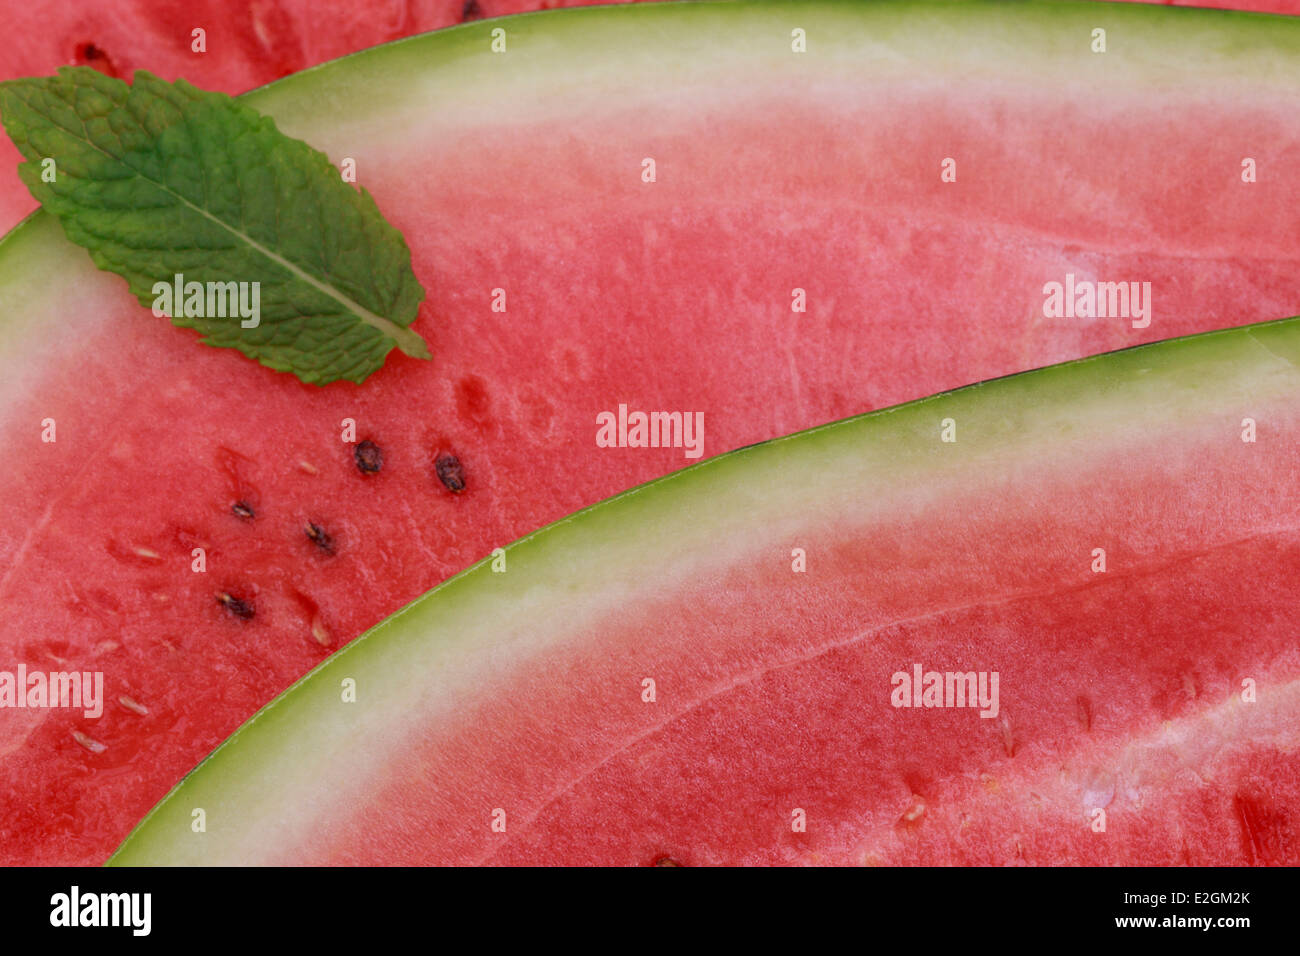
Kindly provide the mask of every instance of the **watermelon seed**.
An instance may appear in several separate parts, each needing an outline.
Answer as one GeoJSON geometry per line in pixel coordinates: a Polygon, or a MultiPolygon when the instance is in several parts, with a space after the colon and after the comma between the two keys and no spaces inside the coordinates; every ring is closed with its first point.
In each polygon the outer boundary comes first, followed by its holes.
{"type": "Polygon", "coordinates": [[[477,0],[465,0],[462,9],[461,18],[462,22],[471,20],[481,18],[483,14],[480,6],[477,0]]]}
{"type": "Polygon", "coordinates": [[[225,592],[216,594],[216,601],[236,617],[246,620],[254,618],[255,610],[251,603],[244,601],[225,592]]]}
{"type": "Polygon", "coordinates": [[[435,459],[435,470],[438,477],[444,486],[453,493],[459,494],[465,487],[465,479],[463,467],[460,461],[456,456],[449,453],[442,453],[435,459]]]}
{"type": "Polygon", "coordinates": [[[136,555],[144,559],[154,561],[161,561],[161,556],[155,551],[146,547],[136,546],[133,550],[136,555]]]}
{"type": "Polygon", "coordinates": [[[251,520],[255,518],[255,513],[252,507],[246,502],[242,500],[236,502],[231,506],[231,510],[234,515],[244,520],[251,520]]]}
{"type": "Polygon", "coordinates": [[[1076,698],[1077,712],[1078,718],[1085,731],[1091,731],[1092,723],[1092,705],[1090,699],[1084,695],[1080,695],[1076,698]]]}
{"type": "Polygon", "coordinates": [[[334,554],[334,545],[331,536],[320,526],[312,522],[308,522],[304,529],[306,536],[322,551],[327,554],[334,554]]]}
{"type": "Polygon", "coordinates": [[[1014,757],[1016,749],[1010,719],[1004,714],[1000,720],[1000,727],[1002,740],[1007,757],[1014,757]]]}
{"type": "Polygon", "coordinates": [[[305,473],[313,475],[318,474],[318,470],[315,466],[308,462],[301,460],[298,463],[298,467],[305,473]]]}
{"type": "Polygon", "coordinates": [[[912,799],[908,807],[899,819],[897,824],[900,828],[910,832],[916,829],[921,823],[927,808],[924,798],[913,793],[912,799]]]}
{"type": "Polygon", "coordinates": [[[320,645],[328,647],[332,642],[332,636],[326,627],[321,617],[318,613],[313,616],[311,623],[311,630],[313,637],[320,645]]]}
{"type": "Polygon", "coordinates": [[[76,46],[74,56],[77,65],[89,66],[108,76],[114,77],[118,76],[116,68],[108,54],[103,50],[99,48],[92,42],[84,42],[76,46]]]}
{"type": "Polygon", "coordinates": [[[129,696],[123,695],[119,697],[119,701],[123,707],[135,713],[143,716],[148,714],[148,709],[129,696]]]}
{"type": "Polygon", "coordinates": [[[80,745],[89,751],[96,754],[102,753],[107,749],[105,745],[80,731],[74,730],[71,735],[80,745]]]}
{"type": "Polygon", "coordinates": [[[383,452],[373,441],[365,440],[356,445],[353,453],[357,467],[361,473],[366,475],[378,473],[383,467],[383,452]]]}
{"type": "Polygon", "coordinates": [[[661,855],[652,862],[652,866],[659,867],[678,867],[683,865],[668,855],[661,855]]]}

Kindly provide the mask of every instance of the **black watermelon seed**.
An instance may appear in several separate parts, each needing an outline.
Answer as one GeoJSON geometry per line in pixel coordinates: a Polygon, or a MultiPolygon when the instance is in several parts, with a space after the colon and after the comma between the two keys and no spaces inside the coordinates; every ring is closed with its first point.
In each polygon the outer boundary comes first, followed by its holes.
{"type": "Polygon", "coordinates": [[[451,492],[459,494],[465,487],[465,478],[463,466],[457,457],[449,453],[442,453],[435,459],[435,471],[442,484],[451,492]]]}
{"type": "Polygon", "coordinates": [[[227,593],[223,592],[216,595],[217,602],[233,615],[242,619],[247,620],[254,617],[255,610],[252,604],[235,597],[227,593]]]}
{"type": "Polygon", "coordinates": [[[312,522],[308,522],[304,529],[306,536],[319,548],[324,552],[328,554],[334,554],[334,545],[331,536],[320,526],[312,522]]]}
{"type": "Polygon", "coordinates": [[[373,441],[365,440],[356,445],[354,449],[354,457],[357,467],[362,474],[377,474],[383,467],[383,452],[373,441]]]}
{"type": "Polygon", "coordinates": [[[477,0],[465,0],[462,8],[462,12],[461,16],[462,22],[480,18],[483,14],[480,6],[477,0]]]}
{"type": "Polygon", "coordinates": [[[74,51],[74,58],[77,65],[89,66],[108,76],[114,77],[118,76],[116,67],[111,58],[105,51],[92,42],[85,42],[77,45],[74,51]]]}
{"type": "Polygon", "coordinates": [[[232,513],[238,517],[245,520],[251,520],[255,518],[255,513],[251,505],[241,500],[234,503],[231,508],[232,513]]]}

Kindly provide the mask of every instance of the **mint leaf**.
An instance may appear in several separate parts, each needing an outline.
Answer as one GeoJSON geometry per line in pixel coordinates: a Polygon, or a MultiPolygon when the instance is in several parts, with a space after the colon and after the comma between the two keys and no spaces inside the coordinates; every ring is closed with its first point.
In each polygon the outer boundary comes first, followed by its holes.
{"type": "Polygon", "coordinates": [[[18,171],[35,198],[58,218],[70,240],[88,249],[98,267],[122,275],[139,301],[180,325],[198,330],[208,345],[233,348],[271,368],[294,373],[304,382],[323,384],[340,379],[360,382],[380,367],[394,344],[408,355],[429,358],[426,343],[409,327],[425,294],[411,268],[409,249],[399,232],[385,221],[369,193],[348,186],[324,154],[279,132],[272,121],[226,95],[199,90],[183,80],[170,84],[139,70],[132,86],[86,67],[64,67],[56,76],[0,82],[0,117],[25,159],[18,171]],[[180,274],[182,298],[169,294],[180,274]]]}

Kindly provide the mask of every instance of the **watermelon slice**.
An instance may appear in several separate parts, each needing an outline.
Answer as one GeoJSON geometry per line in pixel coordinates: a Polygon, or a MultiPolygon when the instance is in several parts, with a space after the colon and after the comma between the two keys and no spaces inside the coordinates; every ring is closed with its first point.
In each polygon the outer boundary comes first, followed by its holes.
{"type": "Polygon", "coordinates": [[[435,353],[426,364],[397,355],[363,386],[305,387],[157,321],[39,215],[0,243],[1,428],[9,454],[0,492],[0,637],[8,667],[103,671],[108,707],[96,721],[66,710],[9,710],[0,721],[0,855],[5,862],[101,862],[166,790],[245,719],[338,646],[494,549],[586,505],[691,463],[687,448],[600,448],[596,416],[620,409],[704,414],[704,456],[980,379],[1173,335],[1300,312],[1300,282],[1285,251],[1300,239],[1300,185],[1286,170],[1300,167],[1300,22],[1202,11],[1082,5],[766,4],[598,7],[507,20],[508,51],[491,52],[491,23],[477,23],[368,52],[285,80],[248,98],[292,133],[357,166],[359,178],[407,238],[428,297],[416,325],[435,353]],[[1150,317],[1045,318],[1046,282],[1151,282],[1150,317]],[[1092,54],[1089,35],[1104,11],[1110,50],[1092,54]],[[366,440],[383,455],[378,473],[357,465],[366,440]],[[328,551],[304,531],[313,524],[331,537],[328,551]],[[1257,162],[1256,182],[1242,182],[1243,157],[1257,162]],[[792,52],[793,30],[805,30],[807,53],[792,52]],[[941,180],[946,158],[955,160],[956,182],[941,180]]]}
{"type": "MultiPolygon", "coordinates": [[[[223,0],[218,4],[188,0],[118,0],[87,5],[61,0],[0,0],[0,20],[9,27],[0,42],[0,79],[52,73],[61,65],[84,64],[129,79],[138,65],[170,80],[183,76],[200,87],[238,94],[313,65],[377,44],[459,23],[541,9],[581,5],[590,0],[423,0],[417,3],[377,0],[223,0]],[[206,32],[203,52],[195,52],[192,31],[201,26],[206,32]]],[[[11,227],[36,206],[12,169],[20,157],[10,142],[0,136],[0,230],[11,227]]],[[[1197,5],[1292,14],[1300,12],[1300,0],[1227,0],[1197,5]]]]}
{"type": "Polygon", "coordinates": [[[731,453],[609,500],[527,538],[435,590],[339,653],[243,727],[148,817],[113,859],[120,864],[540,864],[1013,863],[1300,864],[1300,469],[1300,318],[1148,346],[996,381],[731,453]]]}

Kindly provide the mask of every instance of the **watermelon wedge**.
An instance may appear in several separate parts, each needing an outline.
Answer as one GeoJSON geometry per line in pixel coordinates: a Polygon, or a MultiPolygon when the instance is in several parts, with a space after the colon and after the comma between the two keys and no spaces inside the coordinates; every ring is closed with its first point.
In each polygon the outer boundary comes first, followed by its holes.
{"type": "Polygon", "coordinates": [[[369,632],[257,715],[181,784],[122,846],[115,864],[618,864],[934,863],[1247,864],[1300,862],[1300,533],[1300,318],[1143,347],[971,387],[731,453],[611,499],[531,536],[458,576],[369,632]],[[1254,441],[1243,440],[1243,418],[1255,423],[1254,441]]]}
{"type": "MultiPolygon", "coordinates": [[[[0,19],[7,27],[0,44],[0,79],[49,74],[64,65],[86,65],[129,80],[138,66],[170,80],[183,77],[202,88],[240,94],[289,74],[368,47],[455,24],[546,8],[580,5],[590,0],[241,0],[97,0],[93,5],[65,0],[0,0],[0,19]],[[203,29],[202,50],[196,50],[195,29],[203,29]]],[[[13,170],[20,156],[9,140],[0,136],[0,229],[8,229],[37,206],[13,170]]]]}
{"type": "Polygon", "coordinates": [[[346,158],[408,241],[428,296],[416,326],[435,354],[426,364],[397,355],[363,386],[304,387],[155,320],[40,214],[0,243],[0,424],[9,454],[0,489],[0,644],[7,667],[103,671],[108,705],[98,720],[63,710],[6,710],[0,717],[0,858],[9,863],[101,862],[168,789],[244,720],[331,652],[447,577],[551,520],[693,462],[684,447],[601,448],[596,416],[620,409],[704,414],[703,456],[997,375],[1170,336],[1300,312],[1300,281],[1286,252],[1300,239],[1300,115],[1300,23],[1285,19],[1125,5],[760,3],[588,8],[466,26],[373,50],[281,81],[247,99],[339,162],[346,158]],[[1150,282],[1149,315],[1045,317],[1045,284],[1150,282]],[[378,473],[357,467],[364,441],[383,452],[378,473]],[[1089,36],[1104,15],[1110,49],[1094,55],[1089,36]],[[506,28],[508,51],[492,53],[491,29],[506,28]],[[328,552],[303,531],[313,524],[331,537],[328,552]],[[1244,157],[1256,161],[1256,181],[1242,181],[1244,157]],[[804,30],[807,52],[792,50],[792,31],[804,30]]]}
{"type": "MultiPolygon", "coordinates": [[[[581,5],[588,0],[423,0],[417,4],[373,0],[223,0],[219,5],[189,0],[98,0],[93,6],[61,0],[0,0],[0,19],[9,27],[0,42],[0,79],[47,74],[64,65],[88,65],[128,80],[139,65],[169,80],[184,77],[202,88],[239,94],[292,73],[371,46],[459,23],[541,9],[581,5]],[[193,30],[204,28],[204,50],[196,52],[193,30]]],[[[9,141],[0,136],[0,229],[11,228],[36,205],[12,170],[20,156],[9,141]]],[[[1300,0],[1224,0],[1204,6],[1288,14],[1300,13],[1300,0]]]]}

